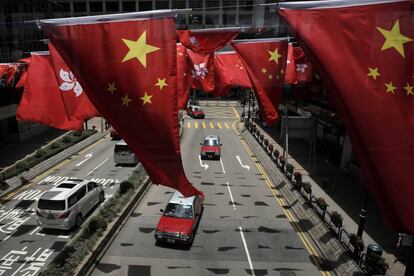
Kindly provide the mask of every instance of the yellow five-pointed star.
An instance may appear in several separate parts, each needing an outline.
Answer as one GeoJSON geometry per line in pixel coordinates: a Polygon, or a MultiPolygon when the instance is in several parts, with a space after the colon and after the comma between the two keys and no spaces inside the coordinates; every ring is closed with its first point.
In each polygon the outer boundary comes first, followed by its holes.
{"type": "Polygon", "coordinates": [[[113,96],[114,92],[118,89],[115,87],[115,82],[111,83],[108,83],[108,88],[105,90],[109,91],[113,96]]]}
{"type": "Polygon", "coordinates": [[[146,43],[146,31],[144,31],[138,39],[137,41],[128,40],[126,39],[122,39],[122,41],[126,44],[129,49],[128,53],[125,56],[122,61],[123,62],[127,61],[131,59],[136,58],[140,61],[142,65],[146,68],[146,63],[147,65],[146,58],[147,54],[151,53],[160,49],[160,48],[150,45],[146,43]]]}
{"type": "Polygon", "coordinates": [[[263,68],[262,67],[261,72],[265,74],[267,71],[267,69],[266,68],[263,68]]]}
{"type": "Polygon", "coordinates": [[[384,29],[379,27],[377,27],[378,31],[385,37],[385,41],[381,49],[381,50],[385,50],[391,48],[393,48],[404,57],[405,57],[404,49],[403,45],[406,43],[413,41],[411,38],[405,36],[400,33],[400,29],[399,20],[397,20],[390,31],[384,29]]]}
{"type": "Polygon", "coordinates": [[[413,86],[409,86],[411,85],[407,82],[407,85],[403,88],[406,90],[407,96],[410,95],[414,95],[413,88],[413,86]]]}
{"type": "Polygon", "coordinates": [[[151,101],[151,97],[152,99],[153,95],[149,95],[145,92],[144,96],[139,98],[143,101],[143,105],[147,104],[145,103],[151,103],[149,104],[153,103],[151,101]]]}
{"type": "Polygon", "coordinates": [[[121,96],[122,106],[126,105],[124,106],[129,106],[129,102],[133,101],[127,97],[129,96],[127,95],[126,93],[124,97],[122,97],[121,96]]]}
{"type": "Polygon", "coordinates": [[[274,78],[273,77],[271,74],[268,76],[268,80],[269,78],[270,80],[274,78]]]}
{"type": "Polygon", "coordinates": [[[372,77],[375,81],[377,77],[382,75],[378,72],[378,68],[372,68],[368,67],[369,73],[367,75],[368,77],[372,77]]]}
{"type": "Polygon", "coordinates": [[[385,85],[387,88],[386,92],[388,93],[392,93],[392,94],[396,93],[393,91],[397,88],[393,86],[392,81],[389,82],[391,83],[385,83],[385,85]]]}
{"type": "Polygon", "coordinates": [[[278,65],[278,61],[281,56],[278,52],[278,48],[277,48],[272,52],[273,51],[268,51],[268,52],[270,55],[269,61],[273,61],[272,60],[276,62],[278,65]]]}
{"type": "Polygon", "coordinates": [[[166,78],[163,79],[157,78],[158,81],[157,82],[155,85],[155,86],[159,86],[160,90],[161,90],[165,87],[163,86],[168,86],[168,84],[166,82],[166,78]]]}

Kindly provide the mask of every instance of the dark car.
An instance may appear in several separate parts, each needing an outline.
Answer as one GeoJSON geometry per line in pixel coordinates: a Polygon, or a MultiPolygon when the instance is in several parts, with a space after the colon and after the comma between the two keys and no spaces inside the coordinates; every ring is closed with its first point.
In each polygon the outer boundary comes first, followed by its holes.
{"type": "Polygon", "coordinates": [[[121,140],[122,138],[120,134],[113,128],[112,128],[110,133],[110,137],[114,140],[121,140]]]}

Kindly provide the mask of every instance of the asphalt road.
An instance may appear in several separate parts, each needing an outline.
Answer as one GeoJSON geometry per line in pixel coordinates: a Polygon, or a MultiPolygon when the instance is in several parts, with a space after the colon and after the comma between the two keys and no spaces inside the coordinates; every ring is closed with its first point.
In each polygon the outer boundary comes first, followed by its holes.
{"type": "Polygon", "coordinates": [[[92,275],[261,275],[320,275],[321,273],[311,260],[310,253],[290,224],[284,209],[278,204],[277,199],[266,181],[266,177],[256,166],[236,132],[232,127],[232,123],[238,119],[234,109],[230,107],[205,107],[206,120],[194,120],[185,116],[185,131],[182,143],[182,153],[185,170],[191,182],[205,193],[205,207],[194,242],[191,248],[155,245],[154,232],[161,214],[159,210],[165,206],[174,190],[160,186],[152,186],[111,244],[92,272],[92,275]],[[220,161],[200,161],[199,156],[200,143],[203,137],[209,134],[217,134],[221,137],[222,147],[222,157],[220,161]]]}
{"type": "Polygon", "coordinates": [[[35,275],[41,270],[46,267],[57,254],[75,235],[80,229],[74,229],[69,231],[53,230],[45,230],[38,227],[36,222],[35,205],[36,200],[45,192],[65,179],[72,177],[82,179],[93,179],[104,186],[106,200],[117,190],[119,182],[127,178],[134,168],[117,166],[114,164],[113,153],[115,142],[110,140],[110,137],[106,137],[42,174],[20,189],[9,195],[1,201],[0,208],[0,275],[35,275]]]}

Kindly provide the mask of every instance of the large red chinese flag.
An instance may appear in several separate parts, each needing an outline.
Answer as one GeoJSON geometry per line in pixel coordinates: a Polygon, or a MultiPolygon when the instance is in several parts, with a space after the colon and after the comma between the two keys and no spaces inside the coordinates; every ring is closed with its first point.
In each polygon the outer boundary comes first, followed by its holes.
{"type": "Polygon", "coordinates": [[[214,60],[214,53],[195,53],[187,48],[188,60],[188,68],[190,75],[191,73],[190,79],[190,83],[192,88],[197,88],[202,90],[207,93],[213,91],[215,87],[214,60]]]}
{"type": "Polygon", "coordinates": [[[154,184],[162,184],[176,189],[186,196],[198,194],[198,190],[191,185],[185,175],[180,154],[178,113],[178,103],[176,72],[176,52],[175,13],[168,11],[156,11],[150,12],[60,19],[42,20],[41,24],[44,31],[74,74],[91,101],[97,109],[121,135],[140,160],[154,184]]]}
{"type": "Polygon", "coordinates": [[[217,52],[215,56],[214,62],[215,66],[215,89],[213,93],[215,97],[222,96],[227,96],[232,86],[240,86],[246,88],[251,88],[252,86],[246,69],[241,61],[239,57],[235,52],[231,51],[232,52],[217,52]]]}
{"type": "Polygon", "coordinates": [[[83,120],[92,118],[99,115],[97,111],[88,98],[82,87],[57,51],[51,42],[48,46],[49,48],[51,57],[53,62],[55,74],[59,87],[64,104],[67,115],[70,120],[83,120]]]}
{"type": "Polygon", "coordinates": [[[297,84],[296,65],[294,56],[292,43],[289,43],[288,46],[287,62],[286,67],[285,80],[285,84],[297,84]]]}
{"type": "Polygon", "coordinates": [[[189,90],[188,65],[186,48],[181,44],[177,44],[177,79],[178,101],[178,106],[179,110],[183,110],[186,109],[189,96],[188,90],[189,90]]]}
{"type": "Polygon", "coordinates": [[[241,29],[237,27],[235,28],[223,28],[211,29],[189,30],[177,30],[177,34],[179,38],[181,43],[188,49],[190,49],[194,52],[199,53],[210,53],[215,51],[229,44],[239,33],[241,29]]]}
{"type": "Polygon", "coordinates": [[[329,92],[350,136],[354,151],[361,167],[365,185],[377,200],[387,223],[396,231],[414,234],[414,210],[413,206],[414,192],[413,180],[410,173],[414,167],[414,58],[414,1],[383,1],[375,3],[374,1],[327,1],[309,2],[299,7],[292,3],[281,3],[282,8],[279,12],[293,29],[303,43],[306,52],[314,65],[318,67],[329,92]]]}
{"type": "Polygon", "coordinates": [[[279,117],[276,109],[280,103],[282,90],[285,77],[285,71],[287,55],[287,41],[279,39],[258,39],[256,40],[246,40],[234,41],[232,45],[240,57],[248,72],[257,99],[266,123],[270,126],[274,124],[279,117]]]}
{"type": "Polygon", "coordinates": [[[47,125],[55,128],[67,130],[82,130],[83,121],[69,121],[65,112],[63,103],[54,74],[52,62],[48,52],[44,52],[42,53],[32,53],[30,66],[28,70],[23,94],[15,117],[19,120],[32,121],[47,125]]]}

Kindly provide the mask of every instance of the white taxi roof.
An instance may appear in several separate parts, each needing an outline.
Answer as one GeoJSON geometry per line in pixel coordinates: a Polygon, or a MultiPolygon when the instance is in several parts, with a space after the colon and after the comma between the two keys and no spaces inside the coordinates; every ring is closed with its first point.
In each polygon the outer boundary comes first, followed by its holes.
{"type": "Polygon", "coordinates": [[[195,196],[188,197],[184,197],[179,191],[175,191],[170,200],[169,199],[169,203],[173,203],[183,205],[192,205],[195,199],[195,196]]]}

